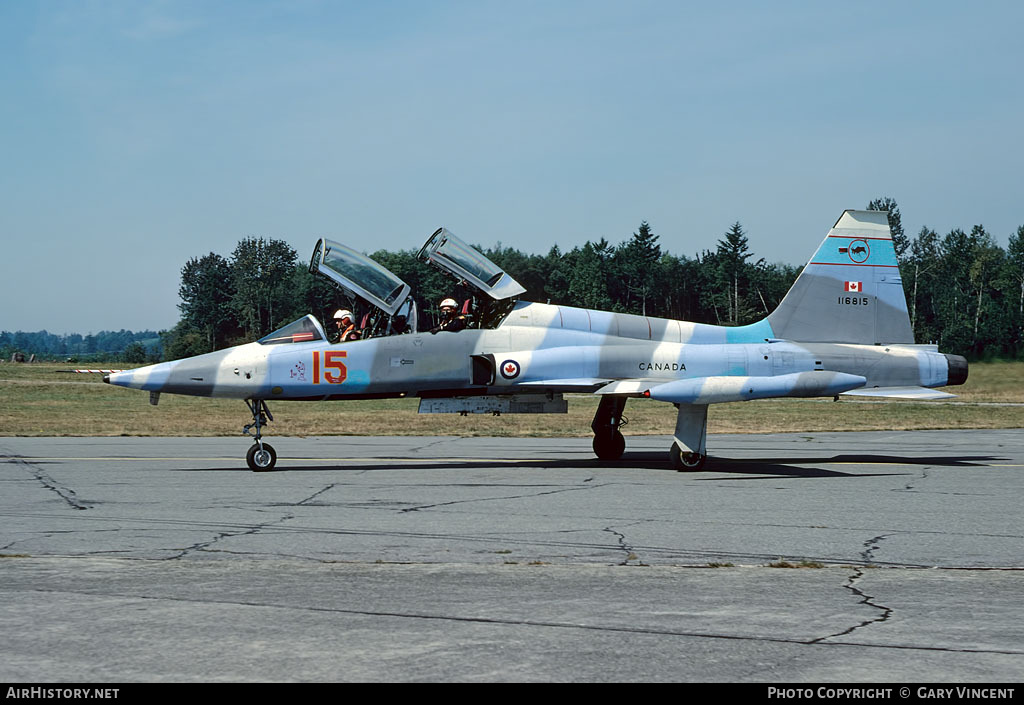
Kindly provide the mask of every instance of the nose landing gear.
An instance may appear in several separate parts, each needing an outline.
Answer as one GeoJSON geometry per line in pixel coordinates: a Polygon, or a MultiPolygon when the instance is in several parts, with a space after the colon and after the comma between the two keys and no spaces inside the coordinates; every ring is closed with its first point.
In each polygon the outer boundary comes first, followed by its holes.
{"type": "Polygon", "coordinates": [[[271,471],[276,464],[277,454],[275,450],[270,444],[262,442],[262,428],[268,421],[274,421],[264,400],[257,400],[245,399],[246,403],[249,408],[253,418],[253,423],[244,426],[243,431],[246,435],[254,435],[255,443],[249,450],[246,456],[247,465],[254,472],[264,472],[271,471]],[[249,430],[255,427],[255,434],[251,434],[249,430]]]}

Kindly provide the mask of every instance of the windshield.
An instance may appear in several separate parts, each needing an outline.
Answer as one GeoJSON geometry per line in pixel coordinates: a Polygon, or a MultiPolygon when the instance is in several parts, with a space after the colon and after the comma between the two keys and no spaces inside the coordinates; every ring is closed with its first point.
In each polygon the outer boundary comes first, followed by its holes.
{"type": "Polygon", "coordinates": [[[326,337],[320,324],[312,315],[307,315],[273,332],[257,341],[261,344],[287,344],[325,340],[326,337]]]}
{"type": "Polygon", "coordinates": [[[348,247],[327,239],[321,239],[316,245],[310,267],[311,273],[324,275],[346,290],[362,298],[391,315],[403,304],[409,293],[410,287],[388,270],[370,258],[348,247]]]}

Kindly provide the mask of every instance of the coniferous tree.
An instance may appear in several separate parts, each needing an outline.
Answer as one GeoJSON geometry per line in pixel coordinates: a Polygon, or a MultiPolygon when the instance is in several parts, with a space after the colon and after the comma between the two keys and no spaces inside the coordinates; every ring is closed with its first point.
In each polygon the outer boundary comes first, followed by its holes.
{"type": "Polygon", "coordinates": [[[1003,269],[1005,254],[982,225],[975,225],[969,236],[972,248],[969,276],[976,298],[973,303],[974,311],[972,350],[975,356],[981,356],[988,343],[996,343],[1000,337],[999,330],[1005,322],[1005,310],[1001,303],[1000,292],[993,286],[996,279],[1003,269]]]}
{"type": "Polygon", "coordinates": [[[1007,250],[1006,267],[1008,279],[1013,283],[1016,296],[1012,297],[1016,299],[1014,309],[1016,314],[1013,320],[1010,339],[1013,351],[1017,355],[1024,353],[1024,224],[1010,237],[1007,250]]]}
{"type": "Polygon", "coordinates": [[[910,243],[904,232],[901,221],[901,214],[898,206],[895,200],[887,196],[883,198],[872,200],[867,206],[866,210],[887,211],[890,230],[892,235],[893,243],[897,258],[897,261],[901,262],[904,254],[908,248],[910,243]]]}
{"type": "Polygon", "coordinates": [[[740,280],[746,278],[747,261],[752,255],[748,246],[748,239],[744,233],[741,225],[737,220],[718,242],[717,254],[718,273],[725,287],[727,316],[729,324],[738,325],[746,316],[741,316],[740,289],[740,280]]]}
{"type": "Polygon", "coordinates": [[[568,296],[573,305],[591,309],[606,310],[612,308],[612,302],[608,294],[608,278],[607,263],[589,241],[576,252],[575,265],[570,276],[568,291],[568,296]]]}
{"type": "Polygon", "coordinates": [[[646,315],[648,301],[654,294],[655,265],[661,257],[661,249],[657,237],[646,220],[641,222],[638,231],[633,234],[631,238],[620,246],[616,252],[617,267],[622,289],[620,304],[623,310],[632,313],[646,315]]]}
{"type": "Polygon", "coordinates": [[[908,296],[908,305],[911,321],[911,327],[917,342],[926,342],[936,338],[933,277],[941,264],[942,255],[938,234],[924,225],[909,247],[910,255],[900,268],[905,283],[904,289],[909,278],[910,292],[908,296]]]}

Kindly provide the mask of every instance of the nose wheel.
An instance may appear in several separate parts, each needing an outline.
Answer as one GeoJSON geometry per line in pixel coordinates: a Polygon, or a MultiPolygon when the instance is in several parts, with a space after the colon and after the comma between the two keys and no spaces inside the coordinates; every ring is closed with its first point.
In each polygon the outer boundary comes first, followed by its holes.
{"type": "Polygon", "coordinates": [[[255,472],[262,472],[272,470],[276,464],[277,456],[275,449],[269,443],[261,443],[252,445],[247,453],[246,460],[250,469],[255,472]]]}
{"type": "Polygon", "coordinates": [[[270,444],[262,442],[262,428],[268,421],[274,421],[264,400],[252,400],[246,399],[246,403],[253,417],[253,423],[244,426],[243,433],[254,436],[256,442],[247,452],[246,461],[249,468],[254,472],[265,472],[270,471],[275,467],[277,459],[277,452],[270,444]],[[249,431],[255,427],[255,435],[249,431]]]}

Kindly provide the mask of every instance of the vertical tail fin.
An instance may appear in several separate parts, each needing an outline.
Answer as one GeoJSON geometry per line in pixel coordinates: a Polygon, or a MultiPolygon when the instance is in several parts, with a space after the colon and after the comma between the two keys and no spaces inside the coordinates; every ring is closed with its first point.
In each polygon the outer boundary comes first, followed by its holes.
{"type": "Polygon", "coordinates": [[[834,225],[776,310],[767,317],[775,337],[802,342],[831,342],[865,344],[906,343],[914,342],[903,288],[886,212],[846,210],[834,225]]]}

